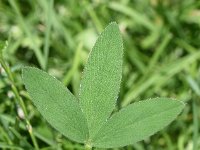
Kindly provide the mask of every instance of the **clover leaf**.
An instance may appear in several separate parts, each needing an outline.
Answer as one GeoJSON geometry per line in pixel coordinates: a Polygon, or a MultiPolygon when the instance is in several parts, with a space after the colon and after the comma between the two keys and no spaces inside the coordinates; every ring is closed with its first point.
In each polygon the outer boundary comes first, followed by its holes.
{"type": "Polygon", "coordinates": [[[28,92],[32,98],[34,104],[45,119],[57,130],[71,140],[78,142],[83,143],[88,147],[109,148],[125,146],[144,139],[160,130],[174,120],[182,110],[184,106],[182,102],[168,98],[158,98],[150,99],[133,103],[117,112],[112,115],[118,96],[122,74],[123,45],[119,29],[117,24],[114,22],[108,25],[98,38],[89,56],[88,61],[84,69],[83,75],[81,83],[79,97],[75,97],[63,84],[53,77],[42,71],[36,68],[26,67],[23,70],[23,81],[28,92]]]}

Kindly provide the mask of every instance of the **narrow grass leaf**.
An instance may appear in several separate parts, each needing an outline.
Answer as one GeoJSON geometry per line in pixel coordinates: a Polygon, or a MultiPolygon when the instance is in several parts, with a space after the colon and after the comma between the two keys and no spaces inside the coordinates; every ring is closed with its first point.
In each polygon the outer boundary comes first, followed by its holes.
{"type": "Polygon", "coordinates": [[[117,23],[111,23],[98,38],[89,56],[88,61],[85,67],[81,83],[80,92],[80,96],[79,98],[81,107],[87,119],[88,126],[89,130],[90,138],[94,136],[103,124],[104,124],[114,108],[119,90],[121,78],[122,70],[122,60],[123,50],[122,41],[117,23]]]}
{"type": "Polygon", "coordinates": [[[160,130],[174,120],[177,116],[182,110],[184,105],[181,101],[174,100],[167,98],[157,98],[153,99],[137,102],[126,107],[117,113],[112,116],[104,126],[100,130],[96,136],[92,141],[92,143],[95,147],[106,148],[120,147],[128,145],[144,139],[151,135],[160,130]]]}
{"type": "Polygon", "coordinates": [[[0,62],[3,58],[3,50],[7,47],[7,43],[3,41],[0,41],[0,62]]]}
{"type": "Polygon", "coordinates": [[[110,2],[109,5],[109,7],[115,11],[122,13],[124,15],[126,15],[132,18],[133,21],[143,26],[152,31],[156,30],[155,29],[155,26],[148,18],[144,13],[141,13],[137,11],[130,7],[126,6],[125,5],[121,3],[121,4],[117,2],[110,2]]]}
{"type": "Polygon", "coordinates": [[[44,72],[36,68],[26,67],[23,70],[23,81],[25,85],[28,92],[32,98],[32,100],[39,111],[48,122],[56,129],[64,135],[69,138],[75,141],[83,143],[87,137],[88,135],[88,131],[86,121],[82,112],[80,108],[77,100],[64,85],[59,82],[58,80],[44,72]]]}

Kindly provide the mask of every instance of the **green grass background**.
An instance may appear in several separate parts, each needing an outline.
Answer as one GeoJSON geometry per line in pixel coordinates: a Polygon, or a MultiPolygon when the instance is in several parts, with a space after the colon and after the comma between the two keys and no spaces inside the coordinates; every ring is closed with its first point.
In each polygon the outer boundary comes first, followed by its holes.
{"type": "MultiPolygon", "coordinates": [[[[26,66],[35,66],[46,71],[60,80],[77,96],[83,68],[87,60],[88,54],[99,34],[110,22],[115,21],[119,24],[124,43],[124,51],[123,78],[116,110],[133,102],[152,97],[172,97],[187,103],[186,107],[179,117],[171,124],[156,134],[142,141],[120,149],[135,150],[200,150],[199,126],[200,114],[199,108],[200,102],[200,1],[196,0],[114,0],[107,1],[105,0],[53,0],[11,0],[0,0],[0,40],[8,40],[8,48],[4,53],[4,57],[12,72],[15,80],[14,84],[16,86],[28,112],[28,118],[33,128],[33,134],[41,150],[59,150],[84,149],[84,146],[72,142],[53,129],[41,116],[31,102],[29,97],[23,86],[21,78],[21,67],[26,66]]],[[[31,138],[27,130],[25,120],[19,118],[20,105],[15,101],[15,97],[12,91],[10,82],[5,72],[1,66],[0,71],[0,149],[6,150],[9,149],[13,150],[20,149],[30,150],[34,148],[31,138]]]]}

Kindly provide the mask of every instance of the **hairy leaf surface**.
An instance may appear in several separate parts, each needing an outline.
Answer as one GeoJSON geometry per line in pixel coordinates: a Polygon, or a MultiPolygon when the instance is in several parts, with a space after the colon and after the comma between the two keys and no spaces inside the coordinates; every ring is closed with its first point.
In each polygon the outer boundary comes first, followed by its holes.
{"type": "Polygon", "coordinates": [[[77,100],[64,85],[59,82],[58,80],[44,72],[38,69],[29,67],[27,67],[23,69],[23,81],[25,85],[28,92],[32,98],[32,100],[39,111],[48,122],[56,129],[62,133],[62,134],[71,139],[78,142],[84,142],[88,135],[88,132],[86,120],[80,108],[77,100]]]}
{"type": "Polygon", "coordinates": [[[115,106],[119,90],[121,80],[122,68],[122,60],[123,50],[122,41],[117,23],[110,23],[106,28],[99,37],[96,42],[89,56],[88,61],[85,67],[81,83],[80,92],[80,104],[83,111],[86,117],[88,125],[90,137],[91,138],[97,133],[101,126],[105,123],[107,118],[109,117],[115,106]]]}
{"type": "Polygon", "coordinates": [[[151,135],[160,130],[174,120],[177,116],[182,110],[184,106],[182,102],[166,98],[157,98],[153,99],[137,102],[126,107],[113,115],[108,121],[100,130],[96,136],[92,141],[92,143],[95,147],[106,148],[120,147],[128,145],[144,139],[151,135]]]}

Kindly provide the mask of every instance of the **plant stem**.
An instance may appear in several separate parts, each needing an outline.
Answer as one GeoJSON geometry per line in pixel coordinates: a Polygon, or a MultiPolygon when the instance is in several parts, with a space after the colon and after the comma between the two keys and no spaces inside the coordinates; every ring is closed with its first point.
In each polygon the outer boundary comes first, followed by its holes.
{"type": "Polygon", "coordinates": [[[92,147],[91,146],[87,146],[86,144],[85,149],[86,150],[92,150],[92,147]]]}
{"type": "Polygon", "coordinates": [[[92,150],[92,148],[91,141],[89,139],[85,144],[85,150],[92,150]]]}
{"type": "MultiPolygon", "coordinates": [[[[34,146],[36,150],[39,150],[39,147],[35,137],[33,133],[32,127],[28,118],[28,116],[26,108],[24,103],[21,97],[20,96],[18,89],[16,88],[13,75],[8,65],[6,64],[2,55],[2,50],[0,50],[1,55],[0,59],[0,63],[5,71],[7,75],[9,80],[10,80],[11,88],[15,96],[16,100],[16,101],[20,106],[21,107],[24,114],[24,117],[27,127],[29,133],[34,146]]],[[[3,48],[6,49],[6,46],[3,48]]]]}

